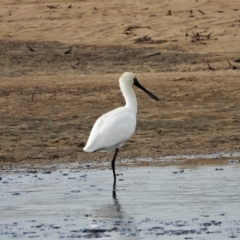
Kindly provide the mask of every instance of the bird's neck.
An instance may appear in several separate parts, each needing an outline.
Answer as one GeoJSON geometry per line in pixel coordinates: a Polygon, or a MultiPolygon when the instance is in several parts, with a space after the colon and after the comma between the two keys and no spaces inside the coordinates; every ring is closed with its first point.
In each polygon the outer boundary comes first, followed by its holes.
{"type": "Polygon", "coordinates": [[[137,101],[135,93],[132,87],[128,88],[130,87],[123,85],[125,84],[120,84],[120,87],[124,97],[126,103],[125,107],[129,108],[136,116],[137,114],[137,101]]]}

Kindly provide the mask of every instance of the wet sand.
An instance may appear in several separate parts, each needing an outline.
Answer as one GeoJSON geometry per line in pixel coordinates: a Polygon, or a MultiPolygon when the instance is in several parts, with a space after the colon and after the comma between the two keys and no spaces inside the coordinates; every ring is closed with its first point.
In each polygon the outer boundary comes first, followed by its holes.
{"type": "Polygon", "coordinates": [[[0,235],[0,239],[27,239],[31,238],[48,239],[94,238],[105,239],[203,239],[238,239],[240,235],[239,197],[240,193],[238,185],[240,179],[239,170],[239,161],[228,157],[227,161],[204,166],[191,166],[180,160],[178,165],[168,166],[169,159],[162,159],[162,165],[157,167],[154,161],[145,160],[150,163],[148,167],[134,167],[131,162],[124,162],[125,167],[117,167],[118,178],[116,191],[112,191],[112,171],[106,168],[107,163],[94,169],[87,165],[66,164],[55,168],[48,168],[36,170],[17,170],[6,172],[1,175],[0,235]]]}
{"type": "MultiPolygon", "coordinates": [[[[33,79],[25,79],[25,77],[11,78],[5,78],[0,83],[2,93],[0,102],[1,110],[1,135],[0,142],[1,146],[0,163],[3,167],[7,165],[18,166],[24,164],[39,164],[68,162],[110,161],[112,154],[98,153],[87,154],[82,151],[92,127],[97,118],[104,113],[124,104],[124,100],[118,86],[118,78],[120,74],[91,75],[84,75],[67,77],[67,81],[61,76],[38,77],[33,79]]],[[[240,96],[238,72],[231,71],[225,81],[220,73],[206,73],[204,79],[193,73],[176,73],[157,73],[138,73],[137,75],[141,83],[160,98],[159,102],[152,100],[145,94],[136,90],[139,107],[138,112],[137,129],[131,139],[124,144],[119,154],[119,159],[142,157],[158,157],[171,155],[192,154],[200,154],[239,151],[240,146],[239,109],[240,96]]]]}

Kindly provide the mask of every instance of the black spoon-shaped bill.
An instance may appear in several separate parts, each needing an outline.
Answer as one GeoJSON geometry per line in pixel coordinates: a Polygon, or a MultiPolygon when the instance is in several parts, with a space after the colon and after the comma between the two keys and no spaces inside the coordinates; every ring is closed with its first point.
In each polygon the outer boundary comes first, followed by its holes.
{"type": "Polygon", "coordinates": [[[150,92],[146,89],[138,82],[137,78],[134,78],[134,82],[133,85],[134,85],[141,89],[149,95],[149,97],[150,97],[155,100],[158,101],[159,101],[159,98],[150,92]]]}

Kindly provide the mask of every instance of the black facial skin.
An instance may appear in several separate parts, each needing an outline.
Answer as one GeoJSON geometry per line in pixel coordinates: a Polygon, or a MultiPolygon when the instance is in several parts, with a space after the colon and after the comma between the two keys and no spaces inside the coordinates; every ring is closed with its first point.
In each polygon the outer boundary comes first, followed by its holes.
{"type": "Polygon", "coordinates": [[[136,77],[135,76],[134,81],[133,85],[134,85],[141,89],[149,95],[149,97],[150,97],[155,100],[158,101],[159,101],[159,98],[150,92],[141,85],[138,81],[136,77]]]}

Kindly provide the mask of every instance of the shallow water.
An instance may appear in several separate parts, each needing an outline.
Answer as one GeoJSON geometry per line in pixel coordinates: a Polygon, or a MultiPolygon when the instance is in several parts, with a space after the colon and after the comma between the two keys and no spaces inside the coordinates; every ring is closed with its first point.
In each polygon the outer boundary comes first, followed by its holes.
{"type": "Polygon", "coordinates": [[[0,239],[24,239],[35,238],[39,239],[84,238],[115,239],[215,239],[227,239],[231,238],[240,239],[240,164],[234,162],[224,165],[211,165],[199,167],[173,166],[127,168],[117,167],[118,178],[116,192],[112,188],[112,174],[111,170],[91,169],[72,169],[68,168],[55,170],[44,170],[38,171],[1,173],[0,213],[0,239]]]}

